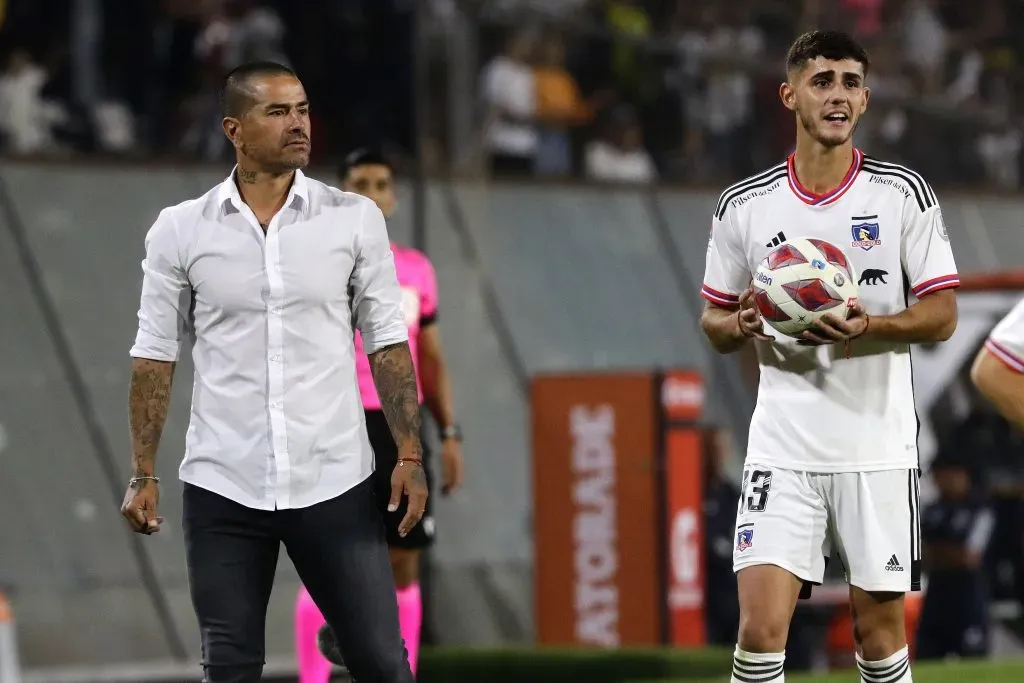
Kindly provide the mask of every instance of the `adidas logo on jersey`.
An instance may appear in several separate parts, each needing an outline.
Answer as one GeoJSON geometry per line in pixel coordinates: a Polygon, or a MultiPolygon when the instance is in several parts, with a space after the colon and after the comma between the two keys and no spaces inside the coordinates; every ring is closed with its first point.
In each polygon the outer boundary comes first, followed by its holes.
{"type": "Polygon", "coordinates": [[[766,248],[773,248],[779,246],[783,242],[787,240],[783,232],[780,231],[770,242],[766,244],[766,248]]]}
{"type": "Polygon", "coordinates": [[[887,563],[885,569],[886,571],[895,572],[903,572],[904,568],[900,564],[895,554],[893,554],[887,563]]]}

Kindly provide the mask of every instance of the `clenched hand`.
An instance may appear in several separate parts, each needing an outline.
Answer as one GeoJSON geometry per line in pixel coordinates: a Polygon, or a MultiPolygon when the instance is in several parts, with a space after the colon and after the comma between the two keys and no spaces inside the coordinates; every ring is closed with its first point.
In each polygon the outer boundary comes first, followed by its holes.
{"type": "Polygon", "coordinates": [[[121,513],[128,521],[134,532],[148,535],[159,531],[164,518],[157,515],[157,510],[159,499],[159,485],[157,481],[150,479],[134,480],[127,489],[121,508],[121,513]]]}

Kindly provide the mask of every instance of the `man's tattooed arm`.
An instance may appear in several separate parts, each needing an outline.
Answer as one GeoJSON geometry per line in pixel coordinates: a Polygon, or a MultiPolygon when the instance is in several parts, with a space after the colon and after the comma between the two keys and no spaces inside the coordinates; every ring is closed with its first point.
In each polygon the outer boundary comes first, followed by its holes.
{"type": "Polygon", "coordinates": [[[136,358],[133,361],[129,392],[129,422],[131,441],[131,472],[133,477],[154,476],[155,461],[159,443],[166,420],[170,402],[172,381],[175,363],[136,358]]]}
{"type": "Polygon", "coordinates": [[[420,416],[417,387],[414,366],[408,343],[403,342],[388,346],[368,355],[372,374],[384,414],[399,450],[400,457],[413,458],[422,458],[422,448],[419,440],[420,430],[420,416]]]}

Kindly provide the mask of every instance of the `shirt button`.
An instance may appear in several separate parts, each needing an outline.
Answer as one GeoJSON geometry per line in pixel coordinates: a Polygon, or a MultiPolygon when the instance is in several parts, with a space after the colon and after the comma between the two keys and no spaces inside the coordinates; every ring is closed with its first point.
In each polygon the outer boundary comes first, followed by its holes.
{"type": "Polygon", "coordinates": [[[271,403],[271,407],[275,409],[281,409],[283,404],[278,401],[271,403]]]}
{"type": "Polygon", "coordinates": [[[276,354],[270,357],[271,362],[280,362],[281,360],[281,356],[276,354]]]}

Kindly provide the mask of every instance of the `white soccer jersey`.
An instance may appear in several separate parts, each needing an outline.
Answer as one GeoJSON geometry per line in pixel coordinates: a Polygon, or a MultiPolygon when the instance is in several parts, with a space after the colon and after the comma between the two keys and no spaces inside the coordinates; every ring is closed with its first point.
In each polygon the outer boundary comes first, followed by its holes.
{"type": "MultiPolygon", "coordinates": [[[[896,314],[909,306],[908,291],[919,297],[960,284],[937,198],[928,183],[918,174],[902,166],[871,159],[855,149],[853,166],[838,188],[822,196],[805,189],[796,178],[792,159],[730,187],[722,194],[714,213],[701,295],[716,305],[733,306],[750,283],[752,274],[768,252],[784,240],[798,237],[826,240],[841,249],[858,277],[861,303],[870,315],[896,314]]],[[[760,386],[749,433],[748,461],[809,472],[851,472],[918,467],[917,428],[909,345],[856,339],[846,359],[845,345],[799,346],[796,339],[779,334],[766,325],[766,331],[776,337],[774,342],[755,342],[760,366],[760,386]]]]}
{"type": "Polygon", "coordinates": [[[1024,373],[1024,298],[996,325],[985,342],[985,348],[1011,369],[1019,373],[1024,373]]]}

